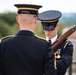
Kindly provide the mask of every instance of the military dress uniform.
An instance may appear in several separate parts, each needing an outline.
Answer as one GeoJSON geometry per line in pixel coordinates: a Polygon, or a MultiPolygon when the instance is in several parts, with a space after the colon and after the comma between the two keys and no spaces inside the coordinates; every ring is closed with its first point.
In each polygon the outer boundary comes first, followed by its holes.
{"type": "MultiPolygon", "coordinates": [[[[4,72],[4,74],[5,75],[44,75],[42,74],[49,75],[55,75],[54,60],[54,52],[51,47],[50,45],[51,44],[47,42],[47,41],[40,38],[36,37],[32,31],[26,30],[20,30],[15,36],[9,37],[1,40],[1,45],[0,43],[1,48],[0,50],[0,54],[1,58],[0,56],[1,61],[0,63],[2,63],[2,67],[3,71],[1,71],[1,70],[0,68],[0,72],[3,72],[2,75],[3,75],[4,72]]],[[[28,14],[36,14],[37,16],[37,9],[41,7],[42,6],[33,5],[17,4],[14,6],[18,7],[18,13],[21,14],[19,13],[28,14]],[[26,7],[28,8],[25,8],[26,7]]]]}
{"type": "MultiPolygon", "coordinates": [[[[65,41],[55,49],[57,50],[55,54],[55,58],[56,58],[55,65],[56,66],[56,72],[57,72],[57,75],[65,75],[67,69],[71,64],[72,63],[72,56],[73,56],[73,45],[72,42],[68,41],[66,38],[65,41]]],[[[45,31],[47,30],[50,31],[50,30],[54,30],[54,28],[56,27],[56,24],[58,23],[59,19],[62,16],[62,13],[60,11],[57,11],[57,10],[48,10],[48,11],[45,11],[41,13],[38,15],[39,19],[41,22],[42,23],[42,28],[43,28],[43,30],[45,30],[45,31]]],[[[50,39],[51,40],[51,43],[54,43],[56,41],[57,37],[56,37],[57,35],[55,36],[55,39],[53,40],[53,42],[52,42],[52,40],[50,39]]],[[[46,40],[48,41],[49,39],[47,38],[46,40]],[[48,39],[48,40],[47,39],[48,39]]]]}
{"type": "MultiPolygon", "coordinates": [[[[72,62],[73,50],[73,45],[71,41],[70,43],[70,41],[66,39],[63,43],[56,48],[55,56],[56,60],[56,65],[57,75],[65,75],[66,71],[67,71],[67,69],[72,62]]],[[[51,39],[50,38],[50,40],[51,40],[51,39]]],[[[56,41],[56,40],[55,39],[55,41],[56,41]]]]}
{"type": "Polygon", "coordinates": [[[57,68],[57,75],[65,75],[66,72],[68,67],[70,66],[72,62],[73,50],[73,46],[72,42],[71,42],[67,40],[66,40],[57,48],[56,57],[56,62],[57,66],[56,64],[57,68]]]}
{"type": "MultiPolygon", "coordinates": [[[[67,69],[72,62],[73,50],[73,46],[72,42],[66,39],[62,44],[57,47],[55,51],[56,51],[55,54],[56,61],[56,65],[57,75],[65,75],[65,74],[67,70],[67,69]]],[[[57,34],[54,38],[56,39],[52,42],[52,39],[49,39],[50,40],[49,43],[51,40],[51,44],[53,44],[56,40],[58,38],[57,34]]],[[[46,38],[47,42],[48,40],[48,38],[46,38]]]]}

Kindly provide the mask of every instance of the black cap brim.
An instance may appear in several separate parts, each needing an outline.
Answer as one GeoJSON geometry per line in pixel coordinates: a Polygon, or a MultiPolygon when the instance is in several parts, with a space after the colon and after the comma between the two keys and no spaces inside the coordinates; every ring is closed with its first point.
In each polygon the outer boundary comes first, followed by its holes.
{"type": "Polygon", "coordinates": [[[22,7],[26,7],[29,8],[27,7],[36,8],[38,9],[42,7],[41,5],[37,5],[31,4],[15,4],[13,5],[17,7],[17,8],[22,7]]]}
{"type": "Polygon", "coordinates": [[[38,9],[42,7],[41,5],[37,5],[27,4],[14,4],[14,7],[15,5],[18,9],[18,12],[16,13],[21,14],[31,14],[39,16],[38,15],[38,9]]]}

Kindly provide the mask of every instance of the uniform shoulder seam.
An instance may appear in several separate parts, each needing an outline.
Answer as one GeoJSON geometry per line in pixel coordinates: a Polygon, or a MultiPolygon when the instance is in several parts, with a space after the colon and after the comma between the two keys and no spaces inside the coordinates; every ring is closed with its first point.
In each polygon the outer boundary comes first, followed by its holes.
{"type": "Polygon", "coordinates": [[[35,37],[41,39],[41,40],[45,40],[46,42],[46,39],[38,36],[36,34],[35,37]]]}
{"type": "Polygon", "coordinates": [[[6,36],[0,39],[1,40],[2,40],[15,36],[13,35],[9,35],[7,36],[6,36]]]}

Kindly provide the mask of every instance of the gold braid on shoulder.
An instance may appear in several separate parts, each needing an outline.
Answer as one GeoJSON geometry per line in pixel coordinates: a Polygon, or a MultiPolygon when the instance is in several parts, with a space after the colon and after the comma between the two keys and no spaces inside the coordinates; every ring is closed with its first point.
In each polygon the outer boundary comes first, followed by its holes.
{"type": "Polygon", "coordinates": [[[8,38],[15,36],[13,35],[9,35],[7,36],[6,36],[0,39],[1,41],[8,38]]]}
{"type": "Polygon", "coordinates": [[[35,37],[46,41],[46,39],[38,36],[36,34],[35,37]]]}

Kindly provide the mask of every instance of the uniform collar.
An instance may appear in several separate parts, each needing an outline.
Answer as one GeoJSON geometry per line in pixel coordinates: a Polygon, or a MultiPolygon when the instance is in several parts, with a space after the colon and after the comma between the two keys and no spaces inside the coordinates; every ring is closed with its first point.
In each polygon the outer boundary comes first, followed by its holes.
{"type": "Polygon", "coordinates": [[[52,45],[56,40],[58,36],[57,34],[56,36],[51,39],[49,39],[47,36],[46,39],[47,41],[50,40],[51,40],[52,45]]]}
{"type": "Polygon", "coordinates": [[[27,35],[34,36],[34,33],[32,31],[28,30],[21,30],[16,34],[19,35],[27,35]]]}

